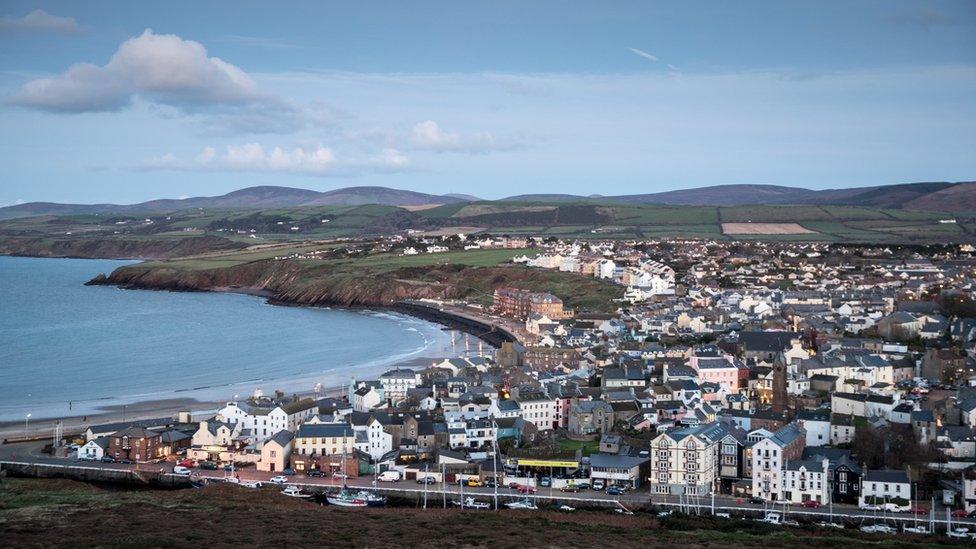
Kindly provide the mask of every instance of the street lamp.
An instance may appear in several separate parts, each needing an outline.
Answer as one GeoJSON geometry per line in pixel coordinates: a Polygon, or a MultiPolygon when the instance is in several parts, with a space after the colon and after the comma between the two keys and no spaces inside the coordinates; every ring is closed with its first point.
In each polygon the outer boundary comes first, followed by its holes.
{"type": "Polygon", "coordinates": [[[28,412],[25,417],[25,437],[27,437],[29,432],[29,420],[32,414],[28,412]]]}

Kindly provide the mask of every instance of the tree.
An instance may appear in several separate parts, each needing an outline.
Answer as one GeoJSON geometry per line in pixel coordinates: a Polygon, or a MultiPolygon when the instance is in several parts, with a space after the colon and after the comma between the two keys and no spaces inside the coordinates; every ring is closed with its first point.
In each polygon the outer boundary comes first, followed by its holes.
{"type": "Polygon", "coordinates": [[[880,468],[884,466],[885,456],[885,444],[884,437],[875,429],[869,424],[866,423],[856,426],[855,433],[852,444],[852,452],[856,457],[859,462],[870,468],[880,468]]]}

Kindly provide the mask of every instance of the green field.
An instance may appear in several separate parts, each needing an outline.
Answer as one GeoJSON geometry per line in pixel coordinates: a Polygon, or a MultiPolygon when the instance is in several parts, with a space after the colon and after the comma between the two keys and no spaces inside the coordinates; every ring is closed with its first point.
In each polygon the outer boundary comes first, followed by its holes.
{"type": "Polygon", "coordinates": [[[131,239],[178,238],[189,236],[212,236],[245,243],[294,242],[390,234],[403,230],[485,232],[494,234],[554,236],[562,238],[633,238],[676,237],[732,239],[812,240],[893,243],[972,241],[976,219],[973,213],[946,213],[845,206],[788,205],[719,207],[606,204],[583,202],[546,204],[539,202],[480,202],[468,204],[453,204],[413,211],[393,206],[320,206],[282,209],[190,210],[147,216],[43,216],[0,221],[0,237],[35,237],[68,240],[108,235],[131,239]],[[798,223],[818,232],[818,236],[803,235],[737,236],[722,235],[722,222],[798,223]],[[939,219],[956,219],[958,223],[940,224],[939,219]]]}

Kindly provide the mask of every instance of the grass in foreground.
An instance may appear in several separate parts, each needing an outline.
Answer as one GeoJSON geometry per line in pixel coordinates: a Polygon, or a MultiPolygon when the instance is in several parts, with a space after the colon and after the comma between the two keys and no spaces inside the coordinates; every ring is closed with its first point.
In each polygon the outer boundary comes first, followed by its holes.
{"type": "Polygon", "coordinates": [[[604,511],[578,511],[574,513],[541,510],[532,512],[510,511],[490,512],[408,507],[355,510],[320,506],[280,495],[276,489],[249,490],[229,485],[210,487],[202,490],[158,491],[101,488],[66,480],[4,479],[0,482],[0,541],[7,547],[249,547],[253,546],[300,547],[512,547],[669,547],[674,546],[811,547],[860,546],[903,547],[940,539],[868,536],[854,530],[839,532],[807,528],[785,529],[743,520],[714,520],[707,517],[677,517],[661,521],[648,512],[627,516],[604,511]]]}

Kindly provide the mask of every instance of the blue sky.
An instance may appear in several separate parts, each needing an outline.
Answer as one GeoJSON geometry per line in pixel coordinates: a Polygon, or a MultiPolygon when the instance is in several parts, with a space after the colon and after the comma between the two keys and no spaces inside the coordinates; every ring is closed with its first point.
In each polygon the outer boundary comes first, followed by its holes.
{"type": "Polygon", "coordinates": [[[170,2],[160,6],[129,2],[20,2],[0,1],[0,163],[0,205],[36,200],[127,203],[162,197],[213,195],[252,185],[273,184],[324,190],[353,185],[381,185],[437,193],[459,192],[494,198],[528,192],[623,194],[730,183],[762,183],[824,188],[920,181],[973,180],[976,174],[976,2],[616,2],[450,2],[294,3],[284,7],[255,2],[170,2]]]}

